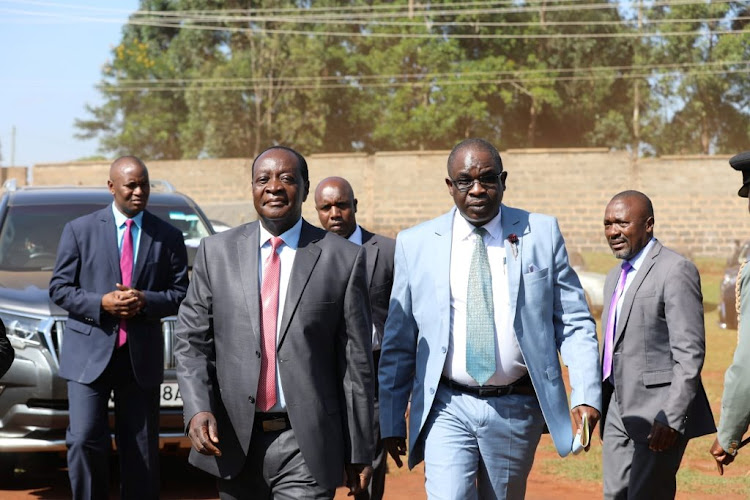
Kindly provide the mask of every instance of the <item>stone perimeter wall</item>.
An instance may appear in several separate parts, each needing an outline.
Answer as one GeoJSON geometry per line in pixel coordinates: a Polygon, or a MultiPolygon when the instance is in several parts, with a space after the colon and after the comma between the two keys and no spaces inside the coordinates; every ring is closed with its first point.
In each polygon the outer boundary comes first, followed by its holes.
{"type": "MultiPolygon", "coordinates": [[[[504,202],[509,205],[558,217],[569,250],[607,252],[602,223],[604,208],[613,194],[626,189],[638,189],[651,197],[655,211],[655,233],[663,243],[696,257],[727,257],[737,241],[750,237],[750,218],[747,201],[735,195],[741,184],[741,175],[728,165],[728,156],[687,156],[644,159],[633,165],[626,153],[597,149],[533,149],[501,151],[505,169],[509,172],[504,202]]],[[[307,157],[310,170],[311,193],[303,209],[304,218],[317,225],[313,199],[314,188],[321,179],[331,174],[349,179],[359,201],[358,222],[373,231],[395,237],[398,231],[434,217],[450,209],[452,202],[445,185],[447,150],[366,154],[318,154],[307,157]]],[[[207,159],[203,160],[155,161],[148,163],[151,179],[164,179],[195,200],[210,217],[234,225],[255,219],[250,190],[251,159],[207,159]]],[[[30,172],[33,185],[106,185],[109,162],[72,162],[35,165],[29,173],[26,167],[3,168],[1,181],[13,177],[22,186],[30,172]]]]}

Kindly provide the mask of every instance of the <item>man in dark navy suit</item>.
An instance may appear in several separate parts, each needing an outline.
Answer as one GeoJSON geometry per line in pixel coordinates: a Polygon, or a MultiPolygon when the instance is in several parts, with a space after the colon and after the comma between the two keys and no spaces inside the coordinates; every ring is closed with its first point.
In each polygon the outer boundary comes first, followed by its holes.
{"type": "MultiPolygon", "coordinates": [[[[335,233],[366,249],[366,267],[373,326],[372,340],[374,372],[377,373],[380,351],[393,280],[395,240],[366,230],[357,223],[356,216],[358,201],[349,182],[341,177],[329,177],[322,180],[318,185],[315,192],[315,204],[321,226],[328,231],[335,233]]],[[[387,468],[385,452],[379,430],[379,414],[377,377],[375,378],[374,413],[375,457],[373,461],[373,475],[369,487],[356,495],[354,500],[382,500],[384,493],[387,468]]]]}
{"type": "Polygon", "coordinates": [[[77,499],[107,498],[109,489],[109,468],[110,434],[108,424],[108,399],[114,391],[117,447],[120,455],[121,498],[145,500],[159,498],[158,432],[159,420],[159,388],[163,378],[163,346],[160,318],[176,314],[188,287],[187,255],[181,231],[146,211],[150,190],[148,171],[144,163],[136,157],[125,155],[111,165],[108,186],[114,198],[112,205],[68,223],[62,233],[54,272],[50,282],[50,298],[69,313],[60,358],[60,376],[68,380],[68,391],[70,422],[67,433],[68,465],[73,497],[77,499]]]}

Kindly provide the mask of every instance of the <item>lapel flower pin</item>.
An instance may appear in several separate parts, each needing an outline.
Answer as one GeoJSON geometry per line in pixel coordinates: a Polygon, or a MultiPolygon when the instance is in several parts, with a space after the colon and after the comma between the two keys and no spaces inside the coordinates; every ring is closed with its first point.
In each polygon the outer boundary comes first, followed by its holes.
{"type": "Polygon", "coordinates": [[[513,255],[514,259],[516,259],[518,255],[518,249],[517,245],[519,240],[517,235],[515,233],[511,233],[506,239],[510,242],[513,255]]]}

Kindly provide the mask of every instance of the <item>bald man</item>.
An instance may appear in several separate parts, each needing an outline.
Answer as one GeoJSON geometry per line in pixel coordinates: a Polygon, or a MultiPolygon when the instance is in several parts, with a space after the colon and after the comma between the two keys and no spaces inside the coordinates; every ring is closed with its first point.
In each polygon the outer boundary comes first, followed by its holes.
{"type": "Polygon", "coordinates": [[[603,400],[602,422],[604,499],[673,499],[676,492],[675,477],[689,439],[715,432],[714,420],[700,377],[705,355],[705,336],[702,297],[699,273],[694,264],[661,244],[654,236],[654,213],[651,201],[644,193],[630,190],[615,195],[606,207],[604,217],[604,233],[614,256],[624,261],[609,272],[604,287],[604,296],[611,299],[601,314],[604,333],[602,364],[603,400]]]}
{"type": "Polygon", "coordinates": [[[158,428],[159,424],[159,388],[163,378],[163,344],[160,319],[177,313],[188,287],[187,254],[181,231],[146,210],[150,191],[148,171],[144,163],[134,156],[124,156],[111,165],[108,184],[114,203],[98,211],[71,221],[64,227],[58,249],[57,259],[49,290],[51,299],[68,312],[60,358],[60,376],[68,380],[69,424],[66,436],[68,467],[73,499],[107,498],[109,491],[109,456],[111,440],[108,422],[108,399],[114,390],[117,447],[120,458],[120,498],[142,500],[159,498],[158,428]]]}
{"type": "MultiPolygon", "coordinates": [[[[373,356],[375,370],[377,374],[381,345],[393,278],[395,240],[369,232],[356,223],[357,201],[350,183],[342,177],[329,177],[319,183],[315,192],[315,203],[321,225],[327,230],[365,247],[367,272],[373,323],[372,334],[373,356]]],[[[377,377],[375,377],[374,428],[376,439],[376,453],[373,465],[374,472],[369,488],[355,496],[355,500],[379,500],[383,497],[386,469],[385,452],[380,438],[379,425],[379,414],[377,377]]]]}

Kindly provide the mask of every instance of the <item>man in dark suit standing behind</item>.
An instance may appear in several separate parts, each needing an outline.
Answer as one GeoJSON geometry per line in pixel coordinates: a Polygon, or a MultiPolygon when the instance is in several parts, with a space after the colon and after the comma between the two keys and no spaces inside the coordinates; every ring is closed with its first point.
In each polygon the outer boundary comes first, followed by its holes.
{"type": "Polygon", "coordinates": [[[639,191],[624,191],[613,197],[605,209],[604,232],[614,256],[624,261],[609,272],[604,285],[604,296],[611,299],[603,310],[602,323],[604,330],[602,372],[603,386],[603,471],[605,499],[673,499],[676,491],[675,477],[689,439],[715,432],[714,420],[700,377],[705,355],[705,337],[702,298],[699,274],[693,263],[663,245],[654,238],[654,214],[651,200],[639,191]]]}
{"type": "Polygon", "coordinates": [[[370,314],[364,250],[303,220],[300,211],[309,191],[307,164],[299,152],[277,145],[261,153],[252,165],[252,194],[259,220],[204,239],[198,248],[188,295],[180,307],[175,346],[178,380],[184,404],[185,423],[193,446],[189,462],[219,478],[218,487],[221,499],[331,499],[346,473],[350,490],[354,495],[368,486],[373,455],[372,415],[373,381],[370,314]]]}
{"type": "Polygon", "coordinates": [[[111,442],[108,420],[108,399],[114,390],[117,447],[120,455],[121,499],[159,499],[158,427],[159,423],[159,388],[163,378],[163,343],[160,318],[175,314],[188,286],[187,255],[181,231],[146,211],[150,190],[148,171],[141,159],[125,155],[111,164],[108,186],[114,198],[112,205],[67,223],[61,235],[56,264],[49,288],[51,300],[69,312],[60,358],[60,376],[68,380],[69,424],[67,435],[69,475],[74,499],[107,498],[109,489],[109,471],[108,458],[111,442]]]}
{"type": "MultiPolygon", "coordinates": [[[[372,339],[374,369],[377,374],[381,345],[393,281],[393,273],[395,246],[395,240],[369,232],[356,223],[357,200],[350,184],[346,179],[339,177],[328,177],[319,183],[315,192],[315,203],[321,225],[328,231],[335,233],[358,245],[364,246],[366,251],[367,275],[373,324],[372,339]]],[[[355,496],[355,500],[379,500],[383,498],[386,470],[386,457],[379,430],[378,391],[377,377],[375,377],[374,430],[376,441],[372,480],[367,490],[355,496]]]]}

